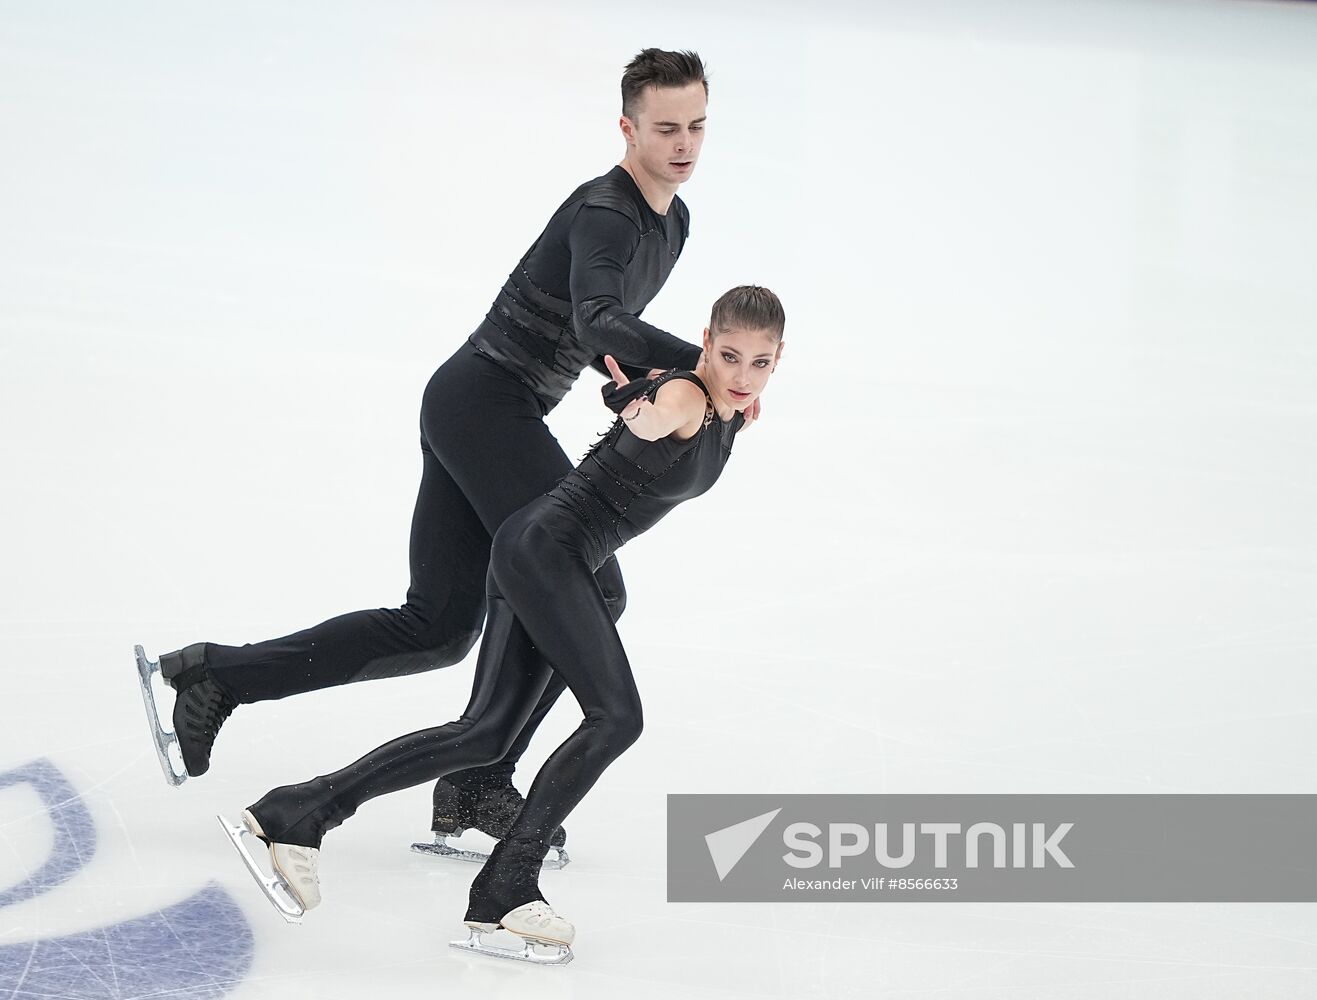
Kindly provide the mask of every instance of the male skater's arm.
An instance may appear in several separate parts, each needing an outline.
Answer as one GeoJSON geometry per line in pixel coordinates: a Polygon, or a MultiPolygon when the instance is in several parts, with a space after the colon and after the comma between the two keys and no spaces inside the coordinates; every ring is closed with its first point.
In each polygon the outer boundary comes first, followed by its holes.
{"type": "MultiPolygon", "coordinates": [[[[646,379],[655,377],[666,369],[652,368],[619,363],[615,357],[612,361],[626,374],[629,380],[646,379]]],[[[604,355],[599,355],[589,366],[609,379],[613,377],[609,369],[604,355]]],[[[636,311],[634,315],[639,319],[643,314],[643,308],[636,311]]]]}
{"type": "Polygon", "coordinates": [[[675,368],[691,369],[699,362],[700,348],[645,322],[625,310],[623,293],[626,277],[626,265],[633,255],[640,236],[631,222],[622,215],[607,208],[587,206],[580,210],[569,234],[569,245],[572,260],[569,281],[575,331],[580,341],[600,355],[609,354],[631,366],[666,369],[675,368]]]}
{"type": "MultiPolygon", "coordinates": [[[[650,373],[657,373],[663,370],[624,364],[620,364],[620,368],[627,376],[631,380],[651,377],[650,373]]],[[[590,367],[611,379],[612,378],[602,354],[591,363],[590,367]]]]}

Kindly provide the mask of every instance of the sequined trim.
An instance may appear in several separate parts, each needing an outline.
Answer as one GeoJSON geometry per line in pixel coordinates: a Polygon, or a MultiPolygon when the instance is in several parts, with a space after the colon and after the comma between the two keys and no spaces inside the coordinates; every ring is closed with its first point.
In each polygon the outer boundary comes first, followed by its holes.
{"type": "Polygon", "coordinates": [[[570,320],[572,307],[569,301],[563,300],[541,288],[530,276],[524,268],[524,258],[518,265],[517,269],[525,279],[528,285],[552,304],[561,304],[563,310],[560,316],[565,320],[570,320]]]}
{"type": "Polygon", "coordinates": [[[670,241],[664,232],[655,227],[643,232],[640,237],[642,241],[647,237],[657,235],[664,243],[672,259],[675,260],[679,257],[679,252],[673,249],[670,241]]]}

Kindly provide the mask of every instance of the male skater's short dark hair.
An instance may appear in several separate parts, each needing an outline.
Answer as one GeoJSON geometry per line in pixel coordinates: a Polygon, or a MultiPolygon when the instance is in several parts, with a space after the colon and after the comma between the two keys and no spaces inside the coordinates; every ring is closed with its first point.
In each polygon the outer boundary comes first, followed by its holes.
{"type": "Polygon", "coordinates": [[[708,84],[705,67],[699,55],[693,51],[667,51],[656,48],[647,48],[638,53],[626,67],[621,81],[622,103],[622,114],[634,122],[636,118],[637,105],[646,87],[683,87],[693,83],[702,83],[707,97],[708,93],[708,84]]]}
{"type": "Polygon", "coordinates": [[[713,305],[710,321],[710,331],[713,336],[732,330],[763,330],[769,332],[775,341],[781,341],[784,333],[785,317],[783,307],[778,297],[770,290],[761,286],[746,285],[736,287],[723,294],[713,305]]]}

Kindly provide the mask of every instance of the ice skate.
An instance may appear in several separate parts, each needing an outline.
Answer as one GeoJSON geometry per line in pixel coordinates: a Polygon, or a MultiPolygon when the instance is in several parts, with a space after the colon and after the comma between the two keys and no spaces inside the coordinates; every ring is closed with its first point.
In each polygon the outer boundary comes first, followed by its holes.
{"type": "MultiPolygon", "coordinates": [[[[449,844],[449,838],[458,838],[468,830],[476,830],[498,841],[506,836],[524,804],[524,798],[510,783],[479,791],[460,788],[440,778],[434,790],[432,828],[435,841],[412,843],[412,850],[419,853],[484,864],[489,859],[489,854],[449,844]]],[[[566,831],[560,826],[552,835],[543,864],[545,870],[556,870],[565,867],[570,860],[565,849],[566,831]]]]}
{"type": "Polygon", "coordinates": [[[184,782],[189,776],[182,762],[181,751],[177,751],[178,741],[175,731],[163,728],[152,682],[157,675],[162,675],[160,662],[148,660],[141,645],[136,645],[134,649],[141,692],[156,753],[167,782],[173,786],[177,786],[184,782]]]}
{"type": "Polygon", "coordinates": [[[245,865],[272,904],[288,923],[300,923],[306,911],[316,907],[321,901],[318,877],[319,849],[270,842],[265,836],[258,822],[249,810],[244,810],[241,823],[234,823],[221,815],[217,816],[232,844],[242,858],[245,865]],[[266,874],[243,842],[243,836],[252,836],[260,840],[268,849],[271,860],[271,874],[266,874]]]}
{"type": "Polygon", "coordinates": [[[204,644],[199,643],[160,657],[159,661],[148,661],[141,645],[135,647],[139,681],[153,741],[167,781],[175,787],[191,777],[201,776],[209,769],[211,749],[219,728],[238,704],[210,678],[204,663],[204,644]],[[173,731],[163,728],[152,680],[157,674],[177,692],[171,715],[173,731]]]}
{"type": "Polygon", "coordinates": [[[467,939],[449,942],[451,947],[486,955],[549,966],[564,965],[572,961],[574,956],[570,946],[574,939],[574,926],[554,912],[547,902],[535,900],[510,911],[498,923],[464,921],[470,932],[467,939]],[[482,936],[502,928],[522,939],[523,947],[519,950],[486,943],[482,936]]]}

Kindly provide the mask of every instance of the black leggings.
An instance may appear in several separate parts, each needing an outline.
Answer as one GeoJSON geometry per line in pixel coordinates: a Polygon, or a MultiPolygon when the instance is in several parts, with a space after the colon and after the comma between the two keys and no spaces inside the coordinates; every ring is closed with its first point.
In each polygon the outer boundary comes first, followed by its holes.
{"type": "Polygon", "coordinates": [[[550,836],[605,770],[641,734],[642,709],[630,666],[595,575],[601,550],[574,513],[549,498],[540,498],[509,518],[494,537],[488,585],[489,617],[480,649],[470,703],[459,720],[390,741],[338,772],[273,790],[251,807],[269,839],[318,848],[324,833],[340,824],[367,800],[503,757],[555,678],[566,683],[585,714],[581,725],[546,761],[531,786],[524,809],[472,887],[470,919],[495,920],[520,904],[540,897],[536,880],[550,836]]]}
{"type": "MultiPolygon", "coordinates": [[[[217,683],[240,703],[257,702],[351,682],[404,675],[461,662],[479,637],[486,612],[485,587],[493,535],[511,514],[552,488],[573,466],[543,421],[545,406],[520,380],[465,344],[433,374],[424,394],[421,412],[422,479],[412,520],[409,554],[411,582],[402,608],[365,610],[343,615],[285,637],[238,647],[207,643],[206,663],[217,683]]],[[[551,681],[498,765],[460,779],[467,784],[509,774],[563,686],[560,680],[551,681]]],[[[617,560],[609,558],[597,570],[598,587],[614,622],[625,606],[625,592],[617,560]]]]}

